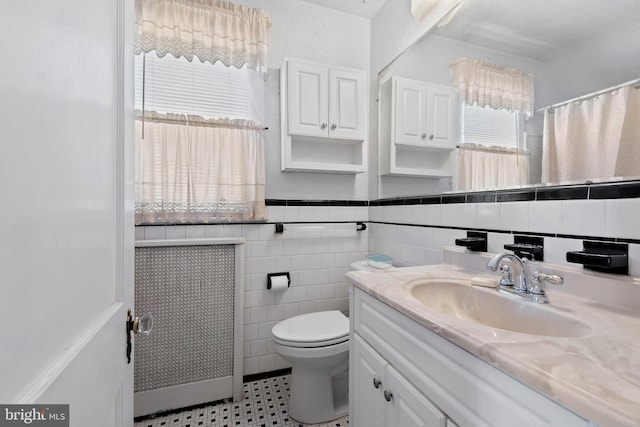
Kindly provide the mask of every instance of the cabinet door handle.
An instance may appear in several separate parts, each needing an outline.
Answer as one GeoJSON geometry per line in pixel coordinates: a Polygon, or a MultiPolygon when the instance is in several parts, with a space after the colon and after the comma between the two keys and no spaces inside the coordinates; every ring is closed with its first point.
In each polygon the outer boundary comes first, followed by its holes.
{"type": "Polygon", "coordinates": [[[427,135],[426,133],[423,133],[421,136],[422,139],[426,139],[427,135]]]}
{"type": "Polygon", "coordinates": [[[327,123],[322,123],[321,125],[321,129],[323,129],[327,128],[327,123]]]}
{"type": "Polygon", "coordinates": [[[429,140],[433,140],[434,139],[434,135],[432,134],[430,135],[429,136],[429,140]]]}
{"type": "Polygon", "coordinates": [[[375,378],[373,378],[373,384],[376,389],[380,388],[381,382],[379,379],[375,378]]]}
{"type": "Polygon", "coordinates": [[[331,125],[331,129],[334,130],[337,128],[337,123],[336,125],[335,123],[331,125]]]}
{"type": "Polygon", "coordinates": [[[387,390],[384,391],[384,396],[386,401],[389,402],[391,401],[393,396],[391,392],[387,390]]]}

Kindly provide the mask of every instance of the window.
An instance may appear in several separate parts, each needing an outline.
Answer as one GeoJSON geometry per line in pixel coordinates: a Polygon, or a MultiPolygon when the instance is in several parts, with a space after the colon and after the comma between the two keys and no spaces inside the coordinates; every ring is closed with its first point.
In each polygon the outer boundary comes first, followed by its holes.
{"type": "Polygon", "coordinates": [[[198,223],[263,220],[265,215],[264,116],[264,74],[266,70],[267,30],[271,24],[269,17],[260,10],[220,0],[136,0],[136,107],[137,111],[135,135],[136,149],[136,223],[198,223]]]}
{"type": "Polygon", "coordinates": [[[498,110],[488,107],[470,106],[464,102],[461,107],[461,142],[458,152],[457,162],[456,189],[467,191],[511,187],[529,184],[529,156],[528,151],[520,148],[523,144],[523,115],[518,111],[498,110]]]}
{"type": "Polygon", "coordinates": [[[189,62],[184,58],[175,58],[170,55],[160,58],[153,53],[136,55],[135,64],[135,108],[140,111],[144,110],[162,113],[177,113],[197,115],[207,118],[219,118],[252,120],[258,123],[264,123],[264,79],[262,74],[245,68],[228,67],[219,62],[213,65],[196,61],[189,62]]]}
{"type": "Polygon", "coordinates": [[[503,109],[497,110],[490,107],[480,107],[476,105],[471,106],[463,102],[461,109],[460,122],[461,128],[461,143],[467,143],[478,144],[491,146],[492,145],[512,147],[523,147],[523,119],[522,114],[518,111],[510,111],[503,109]]]}

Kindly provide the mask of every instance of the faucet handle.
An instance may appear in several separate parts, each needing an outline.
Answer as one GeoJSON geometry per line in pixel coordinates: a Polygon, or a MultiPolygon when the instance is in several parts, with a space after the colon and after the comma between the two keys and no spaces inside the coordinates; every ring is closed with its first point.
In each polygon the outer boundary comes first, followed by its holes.
{"type": "Polygon", "coordinates": [[[499,286],[513,287],[514,286],[514,282],[512,276],[509,265],[505,264],[500,264],[499,269],[501,272],[501,277],[499,282],[499,286]]]}
{"type": "MultiPolygon", "coordinates": [[[[532,275],[532,279],[531,284],[529,288],[529,292],[534,295],[538,295],[541,296],[546,295],[542,285],[542,281],[545,281],[555,285],[560,285],[565,281],[561,276],[542,273],[535,271],[532,275]]],[[[542,301],[547,303],[548,301],[542,301]]]]}
{"type": "Polygon", "coordinates": [[[550,283],[555,285],[559,285],[563,284],[564,280],[561,276],[557,275],[547,274],[536,271],[532,274],[532,279],[538,281],[546,281],[550,283]]]}

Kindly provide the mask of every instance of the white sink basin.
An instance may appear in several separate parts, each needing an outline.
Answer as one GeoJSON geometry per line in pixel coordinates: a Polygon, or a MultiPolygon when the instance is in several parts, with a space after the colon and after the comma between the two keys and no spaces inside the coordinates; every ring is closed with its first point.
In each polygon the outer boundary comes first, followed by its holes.
{"type": "Polygon", "coordinates": [[[591,329],[588,324],[557,312],[551,307],[515,298],[502,294],[491,288],[481,288],[469,285],[467,281],[448,279],[423,279],[410,282],[411,289],[410,293],[418,301],[429,309],[461,319],[483,324],[492,327],[526,334],[556,337],[580,337],[588,334],[591,329]]]}

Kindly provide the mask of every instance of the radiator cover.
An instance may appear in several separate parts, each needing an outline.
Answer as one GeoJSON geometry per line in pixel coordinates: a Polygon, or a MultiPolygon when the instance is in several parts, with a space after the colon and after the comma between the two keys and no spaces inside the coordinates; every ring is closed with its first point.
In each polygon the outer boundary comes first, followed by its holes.
{"type": "Polygon", "coordinates": [[[140,392],[234,375],[234,333],[235,245],[216,245],[212,246],[179,246],[137,247],[135,251],[135,314],[151,312],[154,318],[153,332],[148,336],[136,337],[135,348],[134,391],[140,392]]]}

